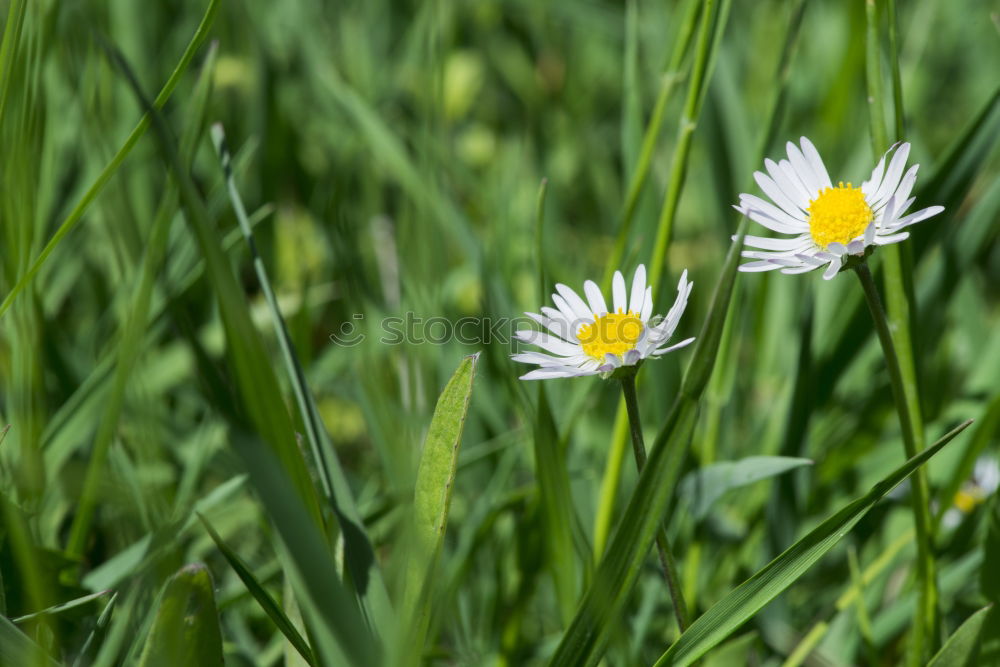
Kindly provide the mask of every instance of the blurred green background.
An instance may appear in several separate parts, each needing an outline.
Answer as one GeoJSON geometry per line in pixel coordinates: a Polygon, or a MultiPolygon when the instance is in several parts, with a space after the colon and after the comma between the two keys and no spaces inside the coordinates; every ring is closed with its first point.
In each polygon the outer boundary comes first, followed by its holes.
{"type": "MultiPolygon", "coordinates": [[[[620,233],[622,208],[685,9],[674,1],[224,1],[163,112],[242,292],[240,303],[260,332],[272,377],[241,374],[227,345],[219,303],[223,291],[181,213],[162,145],[148,129],[0,320],[0,423],[11,426],[0,446],[4,522],[0,529],[0,613],[11,620],[81,597],[76,607],[14,623],[62,664],[131,664],[140,658],[168,579],[187,563],[204,562],[211,574],[227,665],[297,664],[299,660],[193,514],[197,509],[294,619],[287,561],[239,441],[260,428],[249,397],[282,397],[299,433],[305,432],[266,302],[231,208],[207,124],[224,124],[236,180],[302,367],[354,496],[392,600],[400,598],[408,556],[405,534],[421,448],[438,395],[464,356],[482,351],[464,430],[424,659],[434,665],[540,664],[550,657],[565,628],[551,574],[570,566],[583,586],[594,564],[594,529],[618,401],[615,384],[592,378],[546,382],[572,498],[572,566],[549,551],[533,434],[538,387],[519,384],[510,342],[383,345],[378,341],[384,316],[507,318],[548,303],[553,284],[601,280],[620,233]],[[147,262],[152,283],[120,407],[113,398],[124,335],[147,262]],[[535,248],[541,179],[547,179],[540,258],[535,248]],[[351,347],[330,340],[347,324],[367,338],[351,347]],[[78,518],[91,468],[93,519],[78,518]],[[95,467],[95,441],[108,441],[95,467]]],[[[962,485],[974,498],[940,528],[936,541],[945,634],[999,593],[984,552],[1000,541],[1000,508],[990,492],[974,493],[968,481],[977,458],[997,457],[1000,416],[1000,156],[997,151],[1000,42],[995,2],[899,2],[898,17],[905,134],[921,167],[916,206],[946,205],[946,212],[916,227],[903,255],[913,283],[913,336],[929,442],[968,417],[978,423],[928,465],[936,514],[944,515],[962,485]]],[[[722,347],[684,469],[756,455],[805,456],[813,465],[727,493],[700,517],[680,493],[667,520],[690,606],[700,613],[812,528],[903,462],[898,424],[877,342],[852,277],[740,275],[722,347]]],[[[117,46],[150,98],[167,82],[209,5],[206,0],[2,2],[5,30],[0,63],[0,293],[7,296],[119,150],[145,111],[101,42],[117,46]]],[[[732,3],[713,59],[657,298],[662,313],[684,268],[696,285],[677,336],[697,336],[739,216],[729,206],[752,185],[775,94],[780,50],[799,2],[732,3]]],[[[905,485],[878,506],[838,547],[710,656],[707,664],[782,664],[811,631],[820,633],[804,664],[899,664],[914,604],[912,524],[905,485]],[[850,589],[852,552],[867,578],[861,605],[836,603],[850,589]]],[[[769,156],[782,157],[784,141],[806,135],[818,146],[834,180],[862,182],[873,165],[865,87],[865,2],[806,1],[769,156]]],[[[607,648],[606,665],[651,664],[678,634],[656,561],[650,557],[607,648]]],[[[650,262],[693,55],[688,52],[670,97],[620,264],[625,273],[650,262]]],[[[639,392],[649,443],[665,417],[691,352],[684,350],[645,367],[639,392]]],[[[615,526],[637,477],[626,459],[609,524],[615,526]]]]}

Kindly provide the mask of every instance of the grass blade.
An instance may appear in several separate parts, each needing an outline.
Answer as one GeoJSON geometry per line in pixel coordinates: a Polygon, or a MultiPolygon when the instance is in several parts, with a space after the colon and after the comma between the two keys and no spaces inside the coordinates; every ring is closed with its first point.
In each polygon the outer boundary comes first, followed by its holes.
{"type": "Polygon", "coordinates": [[[985,623],[991,616],[997,617],[992,603],[971,615],[948,639],[937,654],[928,662],[928,667],[964,667],[979,664],[987,664],[977,662],[977,656],[982,638],[985,623]]]}
{"type": "Polygon", "coordinates": [[[690,511],[697,520],[704,518],[714,503],[728,491],[751,484],[805,465],[809,465],[813,463],[810,459],[779,456],[754,456],[734,461],[726,461],[714,463],[703,467],[691,473],[682,480],[678,489],[679,496],[688,500],[690,504],[690,511]]]}
{"type": "Polygon", "coordinates": [[[45,651],[15,626],[6,618],[0,615],[0,665],[13,665],[29,667],[42,666],[54,666],[58,664],[47,655],[45,651]]]}
{"type": "Polygon", "coordinates": [[[444,540],[462,433],[469,404],[478,358],[478,354],[464,358],[440,395],[423,445],[414,488],[414,517],[412,527],[412,546],[407,553],[402,609],[408,624],[409,659],[418,662],[422,652],[430,621],[432,597],[437,567],[444,540]]]}
{"type": "Polygon", "coordinates": [[[777,558],[721,600],[695,621],[687,631],[656,661],[656,667],[679,666],[691,664],[720,642],[793,583],[827,552],[885,495],[938,452],[956,436],[971,424],[971,420],[961,424],[932,445],[881,480],[864,496],[849,504],[789,548],[777,558]]]}
{"type": "Polygon", "coordinates": [[[311,648],[286,615],[281,607],[260,583],[246,564],[224,541],[203,515],[199,513],[198,517],[222,554],[251,594],[279,630],[288,640],[296,650],[309,665],[316,665],[311,648]]]}
{"type": "MultiPolygon", "coordinates": [[[[149,126],[151,121],[151,115],[147,112],[131,132],[122,146],[63,222],[32,264],[22,276],[0,304],[0,318],[9,309],[14,300],[31,281],[51,254],[64,238],[78,223],[89,206],[116,172],[149,126]]],[[[222,0],[210,0],[203,17],[177,65],[151,105],[156,109],[162,109],[178,84],[208,34],[222,0]]]]}
{"type": "Polygon", "coordinates": [[[224,662],[221,635],[214,595],[212,579],[204,564],[193,564],[184,567],[168,581],[153,626],[147,639],[138,667],[173,667],[179,665],[222,666],[224,662]]]}
{"type": "Polygon", "coordinates": [[[685,375],[680,392],[654,444],[622,519],[575,616],[550,662],[554,666],[592,665],[597,662],[612,626],[617,622],[644,560],[651,547],[674,488],[698,415],[698,401],[712,372],[729,306],[747,224],[744,218],[726,257],[726,261],[714,292],[708,316],[696,343],[691,363],[685,375]]]}
{"type": "Polygon", "coordinates": [[[263,260],[259,254],[251,226],[232,171],[232,161],[225,139],[224,129],[220,123],[212,126],[212,139],[223,169],[227,190],[242,234],[250,251],[258,281],[266,299],[275,331],[314,459],[322,482],[325,495],[330,501],[341,528],[341,532],[344,542],[345,562],[351,574],[350,581],[359,583],[357,591],[363,605],[378,625],[389,625],[392,619],[391,605],[373,550],[342,468],[318,411],[302,367],[280,310],[263,260]]]}

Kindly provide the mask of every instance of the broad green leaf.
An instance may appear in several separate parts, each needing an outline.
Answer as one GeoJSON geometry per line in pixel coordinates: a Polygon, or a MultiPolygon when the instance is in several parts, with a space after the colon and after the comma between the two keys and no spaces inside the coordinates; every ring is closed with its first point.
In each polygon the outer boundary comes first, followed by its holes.
{"type": "Polygon", "coordinates": [[[15,626],[6,618],[0,615],[0,665],[32,667],[45,667],[54,666],[58,664],[39,646],[15,626]]]}
{"type": "Polygon", "coordinates": [[[705,517],[715,502],[730,490],[751,484],[802,466],[812,464],[811,459],[777,456],[753,456],[738,460],[714,463],[694,471],[681,480],[678,489],[678,494],[690,503],[690,511],[697,520],[705,517]]]}
{"type": "Polygon", "coordinates": [[[261,584],[244,561],[229,547],[202,514],[197,514],[200,520],[220,551],[254,598],[279,630],[289,641],[308,664],[315,665],[314,657],[308,643],[301,635],[279,605],[261,584]]]}
{"type": "Polygon", "coordinates": [[[167,582],[153,626],[147,639],[138,667],[175,667],[179,665],[220,666],[224,664],[221,635],[211,576],[204,564],[191,564],[183,568],[167,582]]]}
{"type": "Polygon", "coordinates": [[[977,611],[962,623],[959,627],[949,638],[941,649],[928,663],[928,667],[972,667],[978,664],[987,664],[976,661],[978,654],[985,622],[989,616],[997,616],[993,612],[994,608],[992,604],[977,611]]]}
{"type": "Polygon", "coordinates": [[[880,499],[939,451],[972,422],[968,421],[955,428],[931,446],[885,477],[864,496],[851,503],[825,521],[713,606],[692,624],[656,663],[656,667],[690,665],[724,639],[792,584],[836,544],[880,499]]]}
{"type": "Polygon", "coordinates": [[[437,578],[435,574],[443,543],[457,467],[458,454],[479,354],[464,358],[440,395],[422,449],[414,488],[413,515],[410,548],[407,553],[402,609],[408,624],[409,658],[418,660],[423,648],[430,620],[431,604],[437,578]]]}

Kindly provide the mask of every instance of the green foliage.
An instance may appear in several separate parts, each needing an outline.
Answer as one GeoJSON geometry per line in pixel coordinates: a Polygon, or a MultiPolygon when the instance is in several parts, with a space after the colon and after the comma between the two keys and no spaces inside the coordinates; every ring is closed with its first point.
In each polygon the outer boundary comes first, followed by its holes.
{"type": "Polygon", "coordinates": [[[141,667],[162,667],[181,665],[203,665],[207,667],[223,664],[222,642],[211,576],[203,564],[193,564],[184,567],[169,579],[162,594],[157,613],[138,664],[141,667]]]}
{"type": "Polygon", "coordinates": [[[685,0],[681,2],[471,2],[135,0],[9,1],[0,11],[0,634],[0,664],[446,665],[727,664],[992,664],[998,655],[1000,506],[985,470],[1000,457],[1000,260],[1000,97],[995,72],[1000,50],[988,3],[685,0]],[[898,249],[877,249],[869,261],[898,348],[909,432],[901,428],[875,330],[853,278],[737,273],[741,233],[761,234],[730,209],[740,192],[757,192],[752,172],[802,134],[817,144],[834,179],[860,183],[871,170],[872,145],[908,140],[919,171],[913,208],[940,204],[946,213],[916,225],[898,249]],[[629,459],[627,420],[617,384],[594,377],[526,383],[509,334],[534,323],[506,320],[548,304],[556,283],[609,285],[616,268],[629,275],[640,262],[649,268],[659,314],[685,268],[695,285],[676,338],[697,337],[696,344],[642,365],[636,387],[650,460],[639,475],[629,459]],[[653,545],[658,533],[668,537],[693,623],[681,634],[653,545]],[[976,422],[946,448],[905,455],[971,419],[976,422]],[[917,550],[913,508],[923,508],[929,553],[917,550]],[[934,595],[917,573],[929,563],[938,584],[934,595]]]}

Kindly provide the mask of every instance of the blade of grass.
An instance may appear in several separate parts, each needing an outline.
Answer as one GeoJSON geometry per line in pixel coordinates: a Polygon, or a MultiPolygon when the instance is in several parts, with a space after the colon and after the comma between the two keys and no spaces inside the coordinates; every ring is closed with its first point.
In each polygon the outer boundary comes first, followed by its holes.
{"type": "Polygon", "coordinates": [[[276,627],[309,665],[316,665],[311,648],[286,615],[280,606],[260,583],[246,564],[224,541],[202,514],[196,513],[211,538],[248,590],[276,627]]]}
{"type": "Polygon", "coordinates": [[[908,461],[880,481],[866,494],[843,508],[714,605],[693,624],[654,664],[658,667],[690,665],[722,641],[793,583],[835,545],[885,495],[936,454],[956,436],[971,424],[971,419],[959,425],[931,446],[908,461]]]}
{"type": "Polygon", "coordinates": [[[175,667],[179,665],[220,666],[224,664],[221,634],[212,581],[207,568],[202,564],[193,564],[184,567],[167,582],[154,624],[146,641],[139,663],[139,667],[175,667]]]}
{"type": "MultiPolygon", "coordinates": [[[[82,218],[83,214],[124,161],[149,126],[151,118],[149,114],[145,113],[119,150],[63,222],[32,264],[22,276],[0,304],[0,318],[6,313],[15,299],[31,281],[51,254],[64,238],[82,218]]],[[[202,19],[192,38],[170,76],[153,102],[154,108],[160,109],[165,105],[208,34],[220,4],[221,0],[210,0],[202,19]]]]}
{"type": "Polygon", "coordinates": [[[0,616],[0,664],[4,665],[32,667],[54,667],[58,665],[44,650],[16,627],[5,617],[0,616]]]}
{"type": "Polygon", "coordinates": [[[464,359],[440,395],[423,445],[414,488],[412,534],[412,546],[407,551],[402,600],[402,610],[408,626],[408,645],[404,660],[419,663],[425,644],[431,616],[439,562],[441,555],[457,468],[458,455],[479,355],[475,354],[464,359]]]}
{"type": "Polygon", "coordinates": [[[713,295],[707,318],[700,333],[679,393],[656,439],[621,521],[572,622],[549,664],[556,666],[592,665],[598,661],[611,629],[618,621],[644,561],[652,545],[673,492],[698,413],[698,403],[714,365],[734,284],[747,222],[743,219],[729,251],[713,295]]]}
{"type": "MultiPolygon", "coordinates": [[[[660,286],[667,247],[670,239],[673,220],[684,184],[691,142],[710,75],[711,52],[718,48],[724,28],[730,2],[725,0],[721,11],[716,11],[716,0],[705,0],[701,5],[699,26],[694,58],[683,112],[679,120],[677,141],[672,159],[667,189],[661,211],[652,255],[649,282],[656,295],[660,295],[660,286]]],[[[594,530],[594,555],[598,559],[603,552],[608,535],[629,433],[627,412],[624,401],[620,399],[612,433],[612,441],[601,486],[594,530]]],[[[628,218],[624,219],[616,244],[616,253],[619,246],[623,249],[642,183],[635,182],[635,201],[626,200],[628,218]]],[[[651,157],[662,118],[654,111],[654,118],[647,130],[641,157],[651,157]]],[[[682,26],[687,41],[693,33],[696,8],[689,7],[682,26]]],[[[675,50],[671,58],[671,65],[678,67],[686,50],[675,44],[675,50]]],[[[618,267],[617,261],[607,265],[604,282],[606,292],[614,272],[618,267]]],[[[665,97],[676,81],[671,77],[660,94],[665,106],[665,97]]],[[[644,178],[648,165],[641,162],[635,176],[644,178]]]]}
{"type": "MultiPolygon", "coordinates": [[[[893,387],[902,430],[906,457],[911,458],[924,449],[925,443],[917,374],[910,329],[910,313],[912,306],[907,294],[912,294],[912,284],[908,290],[899,245],[882,247],[884,288],[886,293],[888,324],[898,363],[898,379],[893,375],[893,387]]],[[[937,586],[933,552],[933,528],[930,518],[930,492],[925,470],[918,470],[914,476],[911,495],[918,547],[917,577],[921,592],[910,644],[910,664],[922,664],[926,653],[935,651],[938,644],[937,586]]],[[[890,145],[885,128],[881,63],[875,0],[866,0],[866,74],[873,152],[875,159],[890,145]]],[[[897,103],[895,110],[897,128],[902,126],[901,92],[896,91],[897,103]]],[[[887,362],[891,368],[894,364],[886,350],[887,362]]],[[[889,17],[890,26],[895,22],[895,15],[889,17]]],[[[898,70],[893,81],[898,83],[898,70]]]]}
{"type": "Polygon", "coordinates": [[[985,664],[977,662],[977,656],[985,623],[990,615],[995,614],[994,605],[990,604],[971,615],[948,639],[937,654],[932,658],[926,667],[964,667],[968,665],[985,664]]]}
{"type": "Polygon", "coordinates": [[[105,44],[113,61],[126,78],[140,102],[151,114],[163,158],[179,188],[187,222],[205,260],[207,278],[216,291],[226,342],[226,350],[236,374],[236,382],[245,412],[251,419],[256,435],[244,435],[235,442],[256,488],[282,537],[284,559],[312,633],[314,650],[325,660],[342,661],[346,658],[356,664],[370,664],[376,654],[375,641],[354,599],[341,584],[334,559],[327,546],[318,495],[295,439],[291,421],[277,388],[277,382],[258,333],[249,316],[247,306],[212,226],[206,206],[180,161],[168,128],[161,114],[147,102],[133,73],[119,52],[105,44]]]}
{"type": "Polygon", "coordinates": [[[320,475],[324,493],[329,500],[340,525],[344,544],[345,562],[364,608],[377,624],[388,627],[393,618],[391,603],[369,539],[366,533],[352,493],[334,448],[321,418],[276,298],[262,258],[259,254],[251,226],[232,171],[232,160],[226,143],[224,130],[221,124],[217,123],[212,126],[212,138],[224,175],[227,191],[241,231],[250,252],[258,282],[264,294],[313,457],[320,475]]]}
{"type": "MultiPolygon", "coordinates": [[[[176,207],[177,188],[171,185],[167,188],[156,215],[146,244],[139,275],[123,325],[109,394],[104,403],[105,407],[97,428],[77,509],[71,528],[66,550],[73,558],[83,555],[98,499],[100,487],[107,473],[106,464],[109,449],[118,427],[128,382],[139,359],[147,331],[149,314],[155,283],[166,252],[170,227],[176,207]]],[[[216,45],[211,45],[194,90],[191,120],[183,138],[182,156],[187,165],[193,159],[195,146],[202,127],[201,121],[210,95],[213,66],[217,50],[216,45]]]]}

